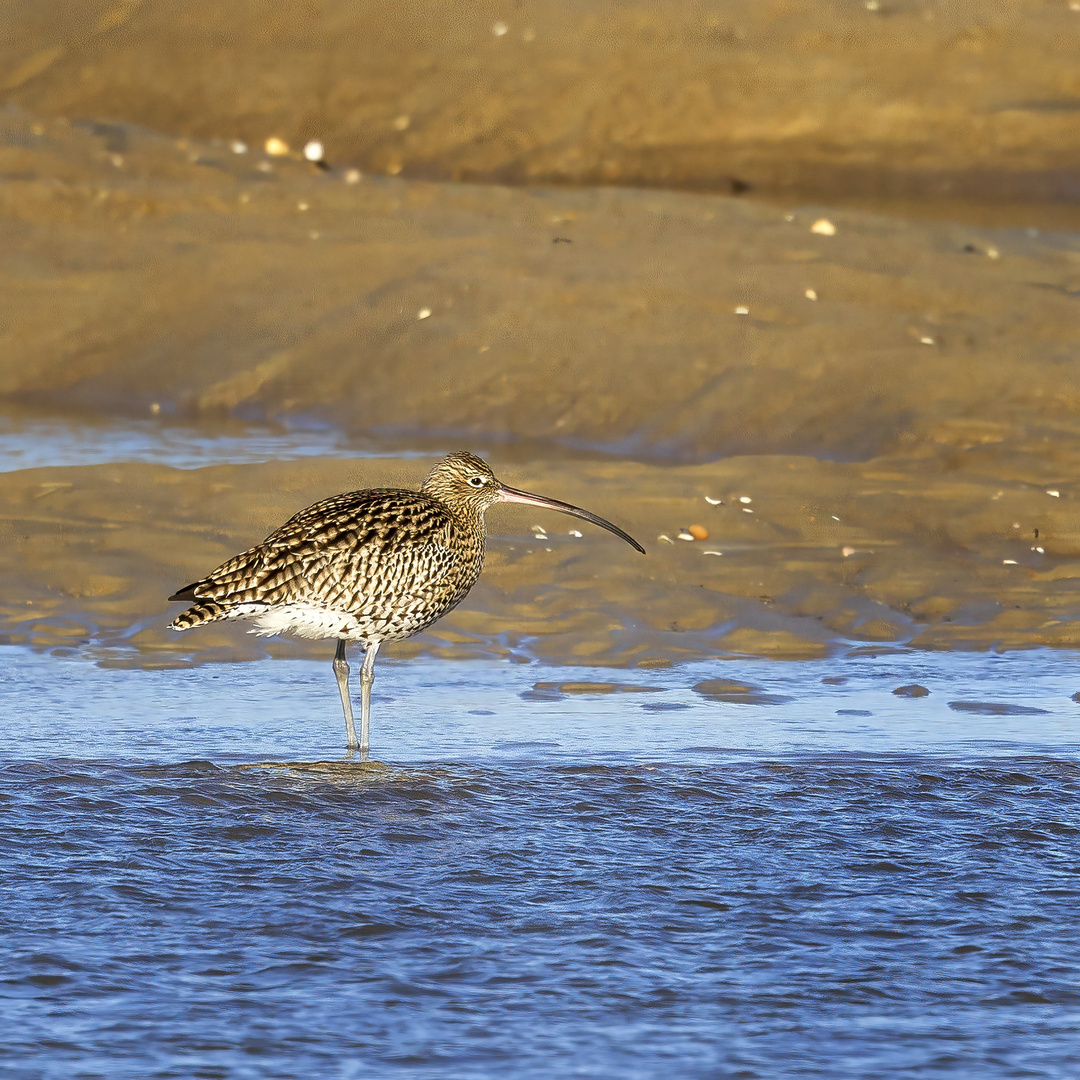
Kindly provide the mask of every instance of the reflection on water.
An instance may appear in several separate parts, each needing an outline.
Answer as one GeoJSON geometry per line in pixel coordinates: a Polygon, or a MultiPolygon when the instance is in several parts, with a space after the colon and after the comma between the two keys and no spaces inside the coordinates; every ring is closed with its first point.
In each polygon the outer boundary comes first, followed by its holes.
{"type": "Polygon", "coordinates": [[[7,650],[0,799],[5,810],[2,991],[8,1023],[0,1045],[21,1076],[484,1077],[616,1076],[867,1077],[917,1070],[920,1076],[1074,1077],[1080,1064],[1075,1017],[1080,991],[1076,839],[1080,832],[1077,708],[1052,654],[996,658],[877,656],[808,664],[752,664],[738,674],[789,703],[730,704],[697,691],[705,665],[622,677],[504,664],[386,664],[377,684],[376,742],[397,765],[348,763],[340,753],[329,665],[269,663],[166,672],[118,671],[7,650]],[[953,700],[1039,703],[1046,714],[977,716],[949,709],[953,700]],[[915,700],[892,693],[916,680],[931,692],[915,700]],[[688,707],[659,713],[644,707],[663,699],[688,707]],[[541,682],[549,698],[526,697],[541,682]]]}

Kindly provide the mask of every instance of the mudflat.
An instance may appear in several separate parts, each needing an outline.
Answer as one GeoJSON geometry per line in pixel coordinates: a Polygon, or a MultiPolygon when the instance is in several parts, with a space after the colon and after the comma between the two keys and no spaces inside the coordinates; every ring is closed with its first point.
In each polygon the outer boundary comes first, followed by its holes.
{"type": "Polygon", "coordinates": [[[0,628],[8,640],[52,647],[87,641],[106,663],[177,664],[310,647],[259,643],[231,627],[181,636],[168,631],[165,596],[318,498],[359,486],[415,486],[438,453],[469,447],[487,456],[505,481],[594,509],[640,537],[647,560],[568,520],[497,508],[488,571],[464,607],[397,654],[533,655],[556,661],[645,665],[720,655],[808,656],[859,643],[978,649],[1073,644],[1078,558],[1076,321],[1080,296],[1080,240],[1075,232],[1077,83],[1070,49],[1080,18],[1065,5],[862,5],[533,5],[529,11],[378,4],[212,9],[95,4],[18,8],[0,48],[7,108],[0,116],[0,397],[9,431],[55,423],[153,426],[164,445],[180,431],[195,444],[225,427],[340,440],[333,455],[179,469],[164,455],[112,454],[0,475],[0,628]],[[317,138],[324,157],[308,161],[300,148],[317,138]]]}

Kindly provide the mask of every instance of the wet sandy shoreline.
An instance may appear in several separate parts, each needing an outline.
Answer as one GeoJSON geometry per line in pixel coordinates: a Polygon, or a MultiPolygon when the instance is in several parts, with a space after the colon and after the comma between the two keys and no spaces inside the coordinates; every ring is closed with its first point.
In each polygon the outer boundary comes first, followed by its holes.
{"type": "Polygon", "coordinates": [[[486,454],[506,481],[593,508],[639,536],[651,553],[643,561],[605,536],[568,537],[566,523],[498,510],[487,573],[464,607],[396,655],[529,656],[570,663],[646,665],[725,655],[811,657],[856,646],[985,649],[1075,645],[1080,382],[1075,372],[1080,256],[1074,186],[1077,100],[1071,42],[1080,18],[1064,5],[884,4],[876,8],[776,3],[707,11],[693,5],[436,9],[423,5],[325,5],[317,12],[171,9],[94,3],[21,9],[1,48],[5,109],[0,118],[0,424],[37,416],[100,423],[183,424],[192,437],[251,422],[312,435],[340,450],[300,461],[182,469],[136,462],[19,470],[0,476],[0,634],[42,648],[85,647],[107,664],[169,665],[267,654],[322,655],[321,646],[258,642],[229,627],[181,637],[167,632],[164,597],[316,499],[356,486],[419,483],[430,454],[466,447],[486,454]],[[299,145],[324,140],[329,169],[301,159],[299,145]],[[677,539],[691,523],[708,529],[706,542],[677,539]],[[288,155],[263,152],[270,134],[292,145],[288,155]],[[392,456],[347,461],[351,450],[392,456]]]}
{"type": "Polygon", "coordinates": [[[571,663],[652,664],[723,655],[810,657],[860,644],[977,649],[1075,645],[1073,584],[1079,577],[1075,479],[1080,460],[1079,387],[1072,372],[1080,251],[1076,236],[796,207],[787,211],[725,197],[626,191],[524,190],[383,180],[349,184],[341,174],[123,128],[123,151],[108,149],[118,130],[6,117],[11,175],[0,191],[7,244],[0,262],[7,341],[0,368],[8,414],[186,423],[191,438],[249,420],[336,431],[345,442],[335,457],[189,470],[128,463],[22,470],[0,476],[5,541],[0,558],[0,630],[11,643],[98,649],[103,662],[154,666],[267,655],[323,655],[320,646],[258,642],[232,627],[182,637],[165,630],[168,593],[260,538],[306,503],[356,486],[418,485],[427,465],[414,454],[468,447],[488,455],[506,481],[589,507],[623,524],[650,548],[648,561],[611,549],[610,537],[568,538],[564,521],[544,521],[551,543],[534,543],[531,519],[508,508],[493,513],[490,567],[464,608],[395,655],[530,656],[571,663]],[[347,461],[349,439],[359,448],[408,457],[347,461]],[[687,544],[677,534],[691,524],[704,524],[710,539],[687,544]]]}
{"type": "MultiPolygon", "coordinates": [[[[662,467],[615,460],[540,462],[500,470],[505,480],[597,510],[623,525],[649,549],[644,559],[595,529],[573,537],[573,520],[504,506],[490,513],[491,544],[486,573],[463,606],[414,641],[386,647],[392,656],[540,658],[555,662],[645,666],[733,655],[810,658],[861,645],[982,650],[1077,645],[1074,613],[1080,581],[1080,531],[1072,492],[1049,493],[1028,473],[929,472],[899,458],[847,464],[792,457],[740,457],[700,466],[662,467]],[[689,524],[704,524],[710,538],[691,542],[677,538],[689,524]]],[[[152,666],[283,655],[322,656],[322,644],[263,642],[234,627],[216,625],[182,635],[167,630],[169,592],[258,540],[297,509],[328,494],[363,486],[414,486],[426,470],[418,460],[347,461],[317,458],[296,462],[183,470],[133,464],[26,470],[0,476],[4,540],[0,554],[0,631],[11,644],[85,648],[108,664],[152,666]]]]}

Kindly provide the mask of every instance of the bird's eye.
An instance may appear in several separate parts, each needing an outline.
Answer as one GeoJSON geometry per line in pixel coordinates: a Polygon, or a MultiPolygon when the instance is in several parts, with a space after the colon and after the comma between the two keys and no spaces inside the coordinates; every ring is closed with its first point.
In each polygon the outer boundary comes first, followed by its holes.
{"type": "Polygon", "coordinates": [[[483,487],[485,483],[485,478],[478,475],[474,475],[467,480],[468,484],[475,488],[483,487]]]}

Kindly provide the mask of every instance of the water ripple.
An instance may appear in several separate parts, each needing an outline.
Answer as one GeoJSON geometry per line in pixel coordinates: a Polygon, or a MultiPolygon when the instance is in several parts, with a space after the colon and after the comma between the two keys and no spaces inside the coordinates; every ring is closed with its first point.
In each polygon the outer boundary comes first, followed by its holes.
{"type": "Polygon", "coordinates": [[[405,768],[289,763],[219,767],[203,761],[161,766],[54,761],[9,764],[0,771],[5,817],[0,997],[11,1021],[1,1049],[28,1076],[353,1076],[404,1072],[411,1076],[565,1075],[798,1076],[857,1077],[918,1069],[922,1075],[1073,1076],[1078,1066],[1080,865],[1072,839],[1080,829],[1080,770],[1072,762],[1029,756],[994,761],[826,754],[767,761],[634,765],[536,763],[405,768]]]}

